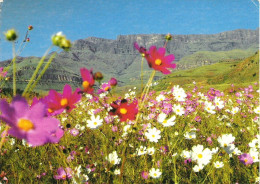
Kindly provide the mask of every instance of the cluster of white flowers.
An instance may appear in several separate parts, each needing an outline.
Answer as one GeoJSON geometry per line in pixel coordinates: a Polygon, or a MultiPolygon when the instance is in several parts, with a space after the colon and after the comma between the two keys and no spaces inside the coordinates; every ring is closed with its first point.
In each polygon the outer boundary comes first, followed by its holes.
{"type": "Polygon", "coordinates": [[[173,93],[172,93],[175,99],[176,100],[180,102],[185,101],[185,99],[187,96],[184,89],[180,87],[179,86],[179,85],[175,86],[173,88],[173,93]]]}
{"type": "Polygon", "coordinates": [[[214,102],[216,107],[218,107],[220,109],[224,108],[224,101],[222,101],[219,97],[215,97],[214,102]]]}

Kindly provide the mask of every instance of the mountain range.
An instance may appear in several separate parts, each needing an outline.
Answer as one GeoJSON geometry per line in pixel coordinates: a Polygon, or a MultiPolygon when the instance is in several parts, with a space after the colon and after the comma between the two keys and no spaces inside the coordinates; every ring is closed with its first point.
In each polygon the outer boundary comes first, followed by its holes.
{"type": "MultiPolygon", "coordinates": [[[[138,83],[140,80],[140,67],[142,58],[137,50],[133,46],[134,41],[140,45],[148,49],[155,44],[158,48],[163,46],[165,41],[165,34],[139,34],[135,35],[119,35],[116,40],[92,37],[76,40],[73,44],[71,50],[67,52],[63,51],[56,56],[51,65],[44,75],[37,89],[42,90],[54,89],[61,90],[66,82],[76,87],[81,85],[81,77],[79,71],[81,67],[92,68],[94,72],[101,71],[104,76],[104,83],[112,77],[117,78],[120,86],[138,83]]],[[[215,63],[224,60],[239,59],[243,59],[252,55],[259,49],[259,28],[255,30],[249,30],[241,29],[214,34],[186,35],[173,35],[172,39],[167,45],[167,54],[174,54],[177,65],[177,70],[181,70],[215,63]]],[[[23,89],[30,78],[38,63],[41,58],[33,57],[17,57],[17,72],[18,88],[23,89]]],[[[146,79],[151,71],[144,60],[144,74],[146,79]]],[[[12,59],[0,62],[0,66],[7,66],[12,59]]],[[[158,71],[155,80],[164,77],[158,71]]],[[[9,69],[10,78],[13,69],[9,69]]],[[[9,86],[11,88],[11,80],[9,86]]]]}

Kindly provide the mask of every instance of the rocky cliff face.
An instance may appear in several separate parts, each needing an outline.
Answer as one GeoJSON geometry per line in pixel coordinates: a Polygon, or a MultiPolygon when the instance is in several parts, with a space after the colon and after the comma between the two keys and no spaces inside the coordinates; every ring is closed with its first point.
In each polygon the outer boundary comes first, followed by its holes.
{"type": "MultiPolygon", "coordinates": [[[[61,52],[55,59],[52,64],[43,77],[42,84],[46,81],[51,83],[51,87],[60,86],[55,84],[67,82],[79,85],[81,79],[79,70],[81,67],[92,68],[96,71],[100,71],[105,75],[107,80],[111,77],[117,77],[121,85],[127,82],[134,82],[139,79],[140,73],[140,64],[141,58],[139,53],[134,49],[133,44],[135,42],[148,49],[151,45],[155,45],[161,48],[164,44],[164,35],[160,34],[143,34],[141,35],[119,35],[116,40],[105,39],[92,37],[75,41],[72,48],[69,52],[61,52]]],[[[255,30],[237,30],[225,32],[217,34],[205,35],[173,35],[173,39],[167,44],[167,54],[175,54],[175,62],[177,62],[184,57],[200,51],[224,51],[236,49],[243,49],[254,48],[256,51],[258,47],[259,29],[255,30]]],[[[18,75],[20,80],[24,81],[28,81],[40,58],[31,57],[25,58],[17,57],[18,65],[18,75]]],[[[190,68],[188,64],[183,65],[179,65],[183,68],[190,68]]],[[[0,63],[2,66],[7,64],[11,60],[0,63]]],[[[145,63],[145,70],[148,70],[148,66],[145,63]]],[[[46,88],[50,86],[49,84],[46,88]]]]}

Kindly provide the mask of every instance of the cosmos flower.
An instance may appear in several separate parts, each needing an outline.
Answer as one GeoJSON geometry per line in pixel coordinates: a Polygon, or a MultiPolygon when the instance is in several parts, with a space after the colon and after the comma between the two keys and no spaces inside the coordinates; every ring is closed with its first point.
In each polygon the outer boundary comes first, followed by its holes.
{"type": "Polygon", "coordinates": [[[113,165],[115,165],[120,164],[121,158],[119,158],[116,151],[114,151],[108,155],[109,156],[105,158],[113,165]]]}
{"type": "Polygon", "coordinates": [[[145,57],[148,63],[149,67],[154,69],[155,70],[162,72],[164,74],[169,74],[172,72],[167,68],[172,68],[172,69],[176,68],[176,64],[175,63],[171,63],[175,58],[173,54],[166,56],[165,55],[166,49],[164,48],[160,48],[157,50],[156,46],[151,46],[149,50],[149,55],[146,55],[145,57]]]}
{"type": "Polygon", "coordinates": [[[81,68],[80,71],[82,78],[83,82],[82,84],[83,88],[83,92],[91,94],[93,94],[94,89],[93,88],[95,82],[92,70],[93,69],[89,70],[86,68],[81,68]]]}
{"type": "Polygon", "coordinates": [[[197,162],[199,166],[200,165],[204,165],[203,166],[207,165],[210,161],[212,157],[212,153],[209,148],[204,149],[203,145],[196,145],[198,146],[194,146],[192,147],[191,158],[192,160],[197,162]]]}
{"type": "Polygon", "coordinates": [[[161,137],[160,132],[161,134],[161,131],[156,129],[155,127],[153,128],[151,128],[147,129],[147,133],[146,131],[145,135],[150,142],[156,142],[156,144],[161,137]]]}
{"type": "Polygon", "coordinates": [[[157,169],[153,168],[149,170],[149,176],[153,178],[159,178],[161,176],[162,172],[161,173],[160,169],[157,169]]]}
{"type": "Polygon", "coordinates": [[[135,49],[137,49],[142,56],[145,57],[149,55],[149,52],[146,50],[147,49],[141,46],[140,48],[139,46],[136,41],[134,44],[135,49]]]}
{"type": "Polygon", "coordinates": [[[5,77],[7,75],[7,71],[6,70],[5,72],[3,67],[0,67],[0,78],[5,77]]]}
{"type": "Polygon", "coordinates": [[[30,107],[25,99],[19,96],[15,97],[10,105],[4,100],[0,100],[0,109],[2,113],[0,119],[7,123],[11,127],[8,133],[13,136],[19,139],[25,139],[30,145],[34,146],[38,146],[43,145],[47,143],[54,143],[58,142],[61,137],[56,136],[56,132],[60,130],[59,126],[60,122],[56,119],[51,117],[46,117],[46,113],[47,109],[46,105],[44,103],[40,102],[31,107],[30,107]]]}
{"type": "Polygon", "coordinates": [[[137,101],[133,101],[132,103],[128,104],[127,100],[123,99],[119,105],[116,103],[115,102],[111,104],[112,110],[110,110],[109,114],[112,115],[118,115],[118,118],[119,116],[121,122],[129,120],[135,120],[136,116],[138,112],[138,107],[137,109],[138,103],[137,101]]]}
{"type": "Polygon", "coordinates": [[[66,84],[64,87],[63,92],[62,94],[54,90],[50,90],[48,96],[45,97],[43,101],[47,104],[48,108],[48,114],[50,115],[54,115],[59,114],[65,110],[69,112],[76,107],[75,104],[80,101],[81,97],[80,93],[79,95],[80,90],[78,87],[72,94],[72,90],[70,85],[66,84]]]}
{"type": "Polygon", "coordinates": [[[217,161],[213,163],[215,168],[222,168],[224,166],[223,162],[217,161]]]}
{"type": "Polygon", "coordinates": [[[92,129],[96,129],[97,128],[103,124],[103,120],[99,118],[101,117],[99,115],[95,117],[95,115],[92,115],[90,120],[87,120],[87,127],[91,128],[92,129]]]}
{"type": "Polygon", "coordinates": [[[64,170],[63,167],[59,167],[61,168],[58,168],[57,173],[58,174],[53,177],[57,180],[62,180],[71,179],[72,177],[72,169],[68,167],[64,170]]]}
{"type": "Polygon", "coordinates": [[[243,154],[238,156],[238,157],[240,161],[241,162],[245,165],[251,165],[252,164],[254,160],[253,159],[250,155],[251,154],[245,153],[243,154]]]}

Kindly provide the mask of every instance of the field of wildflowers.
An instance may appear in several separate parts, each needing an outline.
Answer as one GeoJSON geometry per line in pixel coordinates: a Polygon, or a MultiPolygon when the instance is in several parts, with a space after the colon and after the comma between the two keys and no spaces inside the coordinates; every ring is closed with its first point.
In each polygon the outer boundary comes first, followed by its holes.
{"type": "MultiPolygon", "coordinates": [[[[62,93],[50,89],[48,95],[38,98],[29,96],[50,64],[56,53],[49,60],[40,72],[46,53],[42,58],[35,72],[27,86],[21,95],[16,95],[15,76],[15,54],[12,62],[13,66],[13,91],[12,98],[1,97],[0,102],[1,136],[0,183],[233,183],[256,183],[260,182],[259,173],[259,116],[260,112],[259,97],[259,82],[244,88],[237,88],[226,93],[213,88],[205,92],[200,91],[195,81],[191,90],[185,90],[179,85],[167,86],[160,91],[153,91],[153,78],[156,72],[161,72],[167,76],[176,66],[173,54],[166,55],[167,42],[171,40],[171,35],[167,34],[164,47],[159,48],[152,46],[148,49],[133,43],[135,48],[140,52],[141,67],[140,76],[142,80],[142,63],[146,60],[151,69],[151,76],[146,85],[141,85],[141,89],[134,88],[120,95],[113,94],[113,90],[117,85],[117,81],[114,77],[102,84],[102,72],[94,72],[95,69],[81,68],[82,86],[74,90],[69,85],[65,85],[62,93]]],[[[63,34],[59,33],[52,37],[53,44],[64,50],[69,50],[71,43],[63,34]]],[[[15,30],[10,30],[6,32],[6,39],[12,42],[17,38],[15,30]]],[[[0,68],[1,80],[6,76],[8,68],[0,68]]],[[[30,25],[29,30],[34,29],[30,25]]]]}

